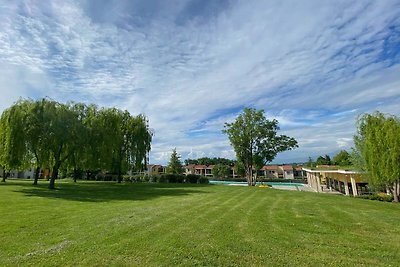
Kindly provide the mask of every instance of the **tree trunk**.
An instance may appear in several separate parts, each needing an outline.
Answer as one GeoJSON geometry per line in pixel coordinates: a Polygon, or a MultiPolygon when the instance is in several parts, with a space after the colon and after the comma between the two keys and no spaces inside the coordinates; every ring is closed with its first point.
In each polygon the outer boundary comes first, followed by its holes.
{"type": "Polygon", "coordinates": [[[117,180],[118,178],[118,183],[121,183],[122,181],[121,168],[119,168],[118,171],[118,177],[117,180]]]}
{"type": "Polygon", "coordinates": [[[253,171],[252,166],[250,166],[246,168],[246,177],[248,185],[249,186],[255,186],[255,181],[253,175],[253,171]]]}
{"type": "Polygon", "coordinates": [[[5,168],[3,168],[2,178],[2,182],[6,182],[6,177],[5,168]]]}
{"type": "Polygon", "coordinates": [[[77,180],[77,171],[75,167],[73,172],[74,174],[73,178],[74,182],[75,184],[77,180]]]}
{"type": "Polygon", "coordinates": [[[397,195],[400,196],[400,180],[398,180],[397,183],[397,195]]]}
{"type": "Polygon", "coordinates": [[[251,186],[255,186],[255,180],[253,172],[253,169],[251,165],[250,170],[250,172],[251,186]]]}
{"type": "Polygon", "coordinates": [[[251,187],[251,173],[249,168],[247,167],[246,166],[245,171],[246,179],[249,187],[250,185],[251,187]]]}
{"type": "Polygon", "coordinates": [[[58,177],[58,173],[60,165],[60,162],[56,162],[53,168],[53,170],[49,185],[49,189],[55,189],[55,179],[59,178],[58,177]]]}
{"type": "Polygon", "coordinates": [[[35,170],[34,179],[33,185],[37,185],[40,171],[40,167],[38,165],[35,170]]]}
{"type": "Polygon", "coordinates": [[[397,202],[399,202],[398,187],[398,182],[396,182],[398,181],[394,182],[393,187],[393,196],[394,200],[392,201],[397,202]]]}

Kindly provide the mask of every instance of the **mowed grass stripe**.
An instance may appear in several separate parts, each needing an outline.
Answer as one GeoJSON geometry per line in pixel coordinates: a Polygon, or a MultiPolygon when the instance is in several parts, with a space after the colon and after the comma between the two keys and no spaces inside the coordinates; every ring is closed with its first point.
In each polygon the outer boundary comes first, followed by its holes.
{"type": "Polygon", "coordinates": [[[44,184],[35,188],[28,183],[10,181],[0,187],[0,195],[6,197],[0,205],[0,226],[3,230],[0,239],[0,265],[77,266],[194,266],[280,266],[284,265],[317,266],[327,265],[332,266],[396,266],[400,258],[400,228],[398,222],[400,215],[399,205],[344,197],[302,192],[292,192],[269,189],[242,187],[159,184],[126,184],[118,185],[110,183],[59,183],[59,191],[49,191],[44,184]]]}

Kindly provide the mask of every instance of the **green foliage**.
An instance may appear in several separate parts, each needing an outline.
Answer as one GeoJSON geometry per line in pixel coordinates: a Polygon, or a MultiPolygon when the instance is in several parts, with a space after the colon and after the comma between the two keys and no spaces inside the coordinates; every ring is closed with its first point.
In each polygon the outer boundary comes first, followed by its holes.
{"type": "Polygon", "coordinates": [[[226,165],[221,164],[217,164],[216,166],[215,164],[212,170],[213,176],[219,178],[224,178],[229,176],[230,172],[230,167],[226,165]]]}
{"type": "Polygon", "coordinates": [[[338,154],[335,155],[333,159],[333,163],[334,165],[343,166],[348,166],[352,165],[351,159],[351,155],[345,150],[341,150],[338,154]]]}
{"type": "Polygon", "coordinates": [[[167,166],[166,172],[169,174],[183,174],[184,170],[182,164],[178,155],[176,149],[173,149],[170,160],[167,166]]]}
{"type": "Polygon", "coordinates": [[[162,183],[168,183],[169,181],[167,176],[165,175],[160,175],[158,176],[157,177],[157,181],[155,182],[162,183]]]}
{"type": "Polygon", "coordinates": [[[238,161],[234,167],[234,170],[236,174],[240,177],[244,177],[246,175],[246,171],[244,166],[242,162],[238,161]]]}
{"type": "Polygon", "coordinates": [[[319,156],[316,161],[316,165],[318,166],[319,165],[331,165],[331,160],[329,155],[324,155],[326,156],[319,156]]]}
{"type": "Polygon", "coordinates": [[[383,193],[376,193],[378,194],[364,195],[359,196],[359,198],[367,199],[372,200],[376,200],[386,202],[392,202],[394,198],[393,197],[392,195],[388,195],[383,193]]]}
{"type": "Polygon", "coordinates": [[[18,169],[30,167],[35,167],[36,171],[35,178],[36,183],[40,168],[50,168],[52,174],[49,187],[54,189],[54,183],[60,169],[63,168],[73,172],[76,180],[79,170],[86,170],[88,174],[94,170],[100,170],[104,173],[110,173],[115,174],[120,182],[123,174],[130,170],[144,170],[153,134],[148,130],[148,123],[144,115],[131,116],[128,111],[123,111],[113,108],[105,108],[99,109],[94,105],[87,105],[80,103],[72,103],[64,104],[48,99],[34,100],[20,100],[2,113],[0,120],[0,165],[8,169],[18,169]]]}
{"type": "Polygon", "coordinates": [[[204,176],[200,176],[199,180],[198,178],[198,183],[201,184],[209,184],[209,179],[208,178],[204,176]]]}
{"type": "Polygon", "coordinates": [[[355,154],[360,156],[363,160],[359,160],[364,166],[368,173],[368,181],[374,186],[383,186],[388,188],[392,193],[395,202],[399,202],[400,170],[400,166],[399,162],[400,156],[400,121],[398,117],[383,114],[379,112],[375,112],[374,114],[364,114],[359,117],[357,126],[358,129],[357,134],[354,138],[355,148],[355,154]]]}
{"type": "Polygon", "coordinates": [[[225,123],[223,133],[227,134],[236,154],[237,161],[243,164],[245,171],[247,180],[249,185],[255,185],[256,181],[253,175],[253,168],[261,166],[273,160],[279,152],[290,150],[298,146],[296,139],[283,135],[277,135],[277,131],[279,130],[277,119],[270,120],[266,119],[263,110],[256,110],[252,108],[245,108],[242,114],[239,115],[233,123],[225,123]]]}
{"type": "Polygon", "coordinates": [[[168,173],[166,174],[162,174],[160,177],[160,178],[163,182],[176,183],[183,183],[185,179],[185,176],[181,174],[168,173]]]}
{"type": "Polygon", "coordinates": [[[198,183],[198,179],[199,180],[201,176],[200,175],[192,174],[188,174],[186,177],[186,182],[194,184],[198,183]]]}

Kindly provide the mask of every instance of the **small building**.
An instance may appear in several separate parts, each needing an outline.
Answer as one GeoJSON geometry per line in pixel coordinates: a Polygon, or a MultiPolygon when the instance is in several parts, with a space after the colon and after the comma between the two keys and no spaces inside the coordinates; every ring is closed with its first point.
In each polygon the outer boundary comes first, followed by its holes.
{"type": "Polygon", "coordinates": [[[262,167],[261,170],[263,173],[262,177],[263,176],[266,178],[275,179],[279,179],[277,178],[283,177],[282,171],[279,167],[278,165],[266,165],[262,167]]]}
{"type": "Polygon", "coordinates": [[[281,170],[282,176],[283,174],[283,179],[294,179],[294,173],[293,166],[291,165],[282,165],[284,166],[279,166],[279,167],[281,170]]]}
{"type": "Polygon", "coordinates": [[[302,168],[302,166],[295,166],[294,171],[294,178],[297,179],[303,179],[305,176],[304,172],[302,168]]]}
{"type": "Polygon", "coordinates": [[[147,167],[147,174],[150,175],[157,175],[161,174],[166,173],[166,167],[162,166],[163,165],[153,164],[148,164],[147,167]]]}
{"type": "Polygon", "coordinates": [[[350,195],[357,196],[367,192],[367,183],[362,174],[364,173],[357,171],[353,171],[334,169],[312,169],[302,168],[306,173],[308,185],[312,188],[317,192],[324,192],[325,190],[332,191],[336,191],[346,195],[350,195]]]}

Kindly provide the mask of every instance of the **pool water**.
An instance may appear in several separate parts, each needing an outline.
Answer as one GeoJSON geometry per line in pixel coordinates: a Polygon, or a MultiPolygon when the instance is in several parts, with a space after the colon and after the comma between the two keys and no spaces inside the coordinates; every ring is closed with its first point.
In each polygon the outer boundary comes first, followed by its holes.
{"type": "MultiPolygon", "coordinates": [[[[304,184],[300,183],[293,183],[275,182],[266,182],[260,183],[262,182],[257,182],[256,185],[266,184],[273,187],[276,186],[288,186],[293,187],[300,186],[304,186],[304,184]]],[[[212,180],[211,179],[210,184],[214,184],[231,185],[247,185],[247,182],[243,182],[227,181],[214,181],[212,180]]]]}

